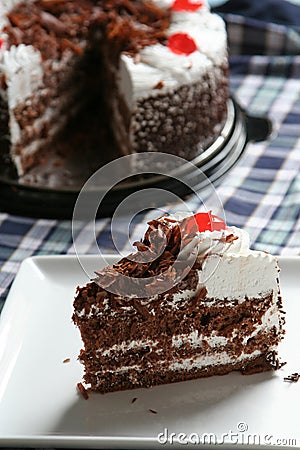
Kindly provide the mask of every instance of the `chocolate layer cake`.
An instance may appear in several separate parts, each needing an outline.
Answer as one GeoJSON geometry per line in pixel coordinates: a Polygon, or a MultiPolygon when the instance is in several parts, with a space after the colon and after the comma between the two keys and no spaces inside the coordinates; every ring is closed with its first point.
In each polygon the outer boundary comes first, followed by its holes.
{"type": "Polygon", "coordinates": [[[0,142],[5,139],[10,141],[9,155],[20,175],[47,160],[48,155],[69,120],[96,98],[103,118],[108,116],[119,155],[148,151],[163,151],[190,158],[214,141],[219,134],[226,119],[226,105],[228,97],[228,69],[226,31],[222,19],[210,12],[205,2],[188,0],[59,0],[1,0],[0,17],[0,142]]]}
{"type": "Polygon", "coordinates": [[[246,232],[235,227],[228,227],[209,213],[200,213],[195,216],[185,217],[165,216],[149,223],[149,227],[142,241],[136,243],[137,251],[117,263],[99,272],[97,278],[83,287],[78,287],[74,305],[73,320],[79,328],[84,346],[79,357],[85,368],[84,380],[91,389],[102,393],[119,390],[150,386],[239,371],[246,375],[279,368],[280,364],[277,357],[277,346],[283,335],[283,318],[276,258],[265,252],[249,250],[249,238],[246,232]]]}

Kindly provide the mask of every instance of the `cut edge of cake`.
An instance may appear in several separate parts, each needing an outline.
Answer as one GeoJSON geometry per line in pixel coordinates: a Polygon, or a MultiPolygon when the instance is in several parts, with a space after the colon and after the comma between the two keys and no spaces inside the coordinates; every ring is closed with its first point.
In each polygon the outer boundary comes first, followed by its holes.
{"type": "MultiPolygon", "coordinates": [[[[152,0],[153,12],[149,2],[138,2],[147,5],[148,14],[157,14],[158,29],[151,28],[133,50],[125,48],[117,59],[110,56],[112,48],[118,48],[118,33],[111,29],[112,42],[103,45],[101,53],[110,101],[107,107],[112,119],[114,135],[120,154],[150,151],[162,151],[191,159],[202,150],[210,145],[219,135],[226,120],[227,102],[229,96],[228,79],[227,35],[223,20],[210,12],[206,2],[199,2],[199,8],[194,10],[174,9],[175,1],[152,0]],[[191,54],[184,47],[175,52],[166,44],[174,34],[194,41],[195,49],[191,54]]],[[[90,51],[91,31],[85,28],[84,22],[90,22],[93,39],[98,49],[105,18],[96,2],[86,1],[88,13],[81,6],[73,16],[58,12],[62,6],[42,0],[23,2],[18,0],[4,1],[0,16],[0,139],[10,139],[10,156],[21,177],[33,167],[44,164],[48,157],[49,148],[71,117],[75,116],[82,107],[83,100],[89,95],[94,96],[86,91],[89,84],[85,77],[82,62],[90,51]],[[37,40],[30,30],[40,26],[37,40]],[[34,27],[27,27],[28,21],[34,23],[34,27]],[[80,31],[75,23],[82,23],[80,31]]],[[[128,22],[121,16],[125,26],[120,26],[120,35],[128,32],[128,26],[134,35],[150,25],[139,24],[131,18],[128,22]]],[[[73,0],[75,6],[81,2],[73,0]]],[[[134,38],[126,40],[134,42],[134,38]]]]}
{"type": "Polygon", "coordinates": [[[276,258],[268,253],[249,249],[249,237],[246,232],[235,227],[227,227],[223,229],[199,231],[186,225],[202,214],[183,219],[170,216],[149,222],[149,227],[142,241],[137,243],[138,251],[114,265],[99,271],[96,279],[85,286],[78,287],[74,304],[73,320],[79,329],[84,346],[79,358],[85,367],[84,381],[91,390],[104,393],[119,390],[145,387],[215,375],[223,375],[235,370],[247,374],[279,369],[284,364],[279,361],[277,347],[284,334],[284,315],[279,284],[279,270],[276,258]],[[177,285],[165,292],[142,298],[130,295],[124,296],[118,294],[119,275],[148,278],[154,274],[158,277],[173,267],[176,258],[188,259],[187,251],[196,254],[193,266],[177,285]],[[167,235],[167,244],[165,250],[154,263],[145,264],[137,262],[157,233],[167,235]],[[153,236],[149,243],[149,232],[153,236]],[[180,257],[181,243],[183,253],[180,257]]]}

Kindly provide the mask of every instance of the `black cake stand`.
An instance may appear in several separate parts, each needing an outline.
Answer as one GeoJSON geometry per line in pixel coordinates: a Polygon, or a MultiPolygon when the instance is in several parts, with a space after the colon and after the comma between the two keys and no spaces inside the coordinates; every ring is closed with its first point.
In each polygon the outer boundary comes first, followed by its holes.
{"type": "MultiPolygon", "coordinates": [[[[234,99],[229,99],[227,121],[220,135],[213,144],[190,161],[192,164],[183,164],[178,171],[181,181],[178,180],[176,169],[168,176],[154,175],[149,174],[143,177],[135,177],[122,181],[107,192],[104,186],[96,186],[101,197],[105,194],[98,210],[98,217],[107,217],[112,215],[119,204],[127,197],[141,189],[157,188],[172,192],[183,199],[195,191],[201,194],[202,199],[210,185],[216,186],[224,179],[239,160],[251,140],[256,142],[268,139],[272,131],[272,124],[268,118],[251,116],[245,111],[240,106],[234,99]],[[205,176],[199,178],[199,169],[205,176]]],[[[83,184],[96,169],[109,161],[93,161],[92,165],[87,164],[89,157],[80,160],[78,164],[74,163],[75,158],[70,158],[69,167],[57,162],[57,158],[49,163],[55,166],[55,170],[45,166],[42,173],[33,170],[23,180],[19,180],[10,166],[2,162],[0,169],[0,211],[30,217],[40,217],[52,219],[71,219],[76,201],[83,184]]],[[[158,207],[163,205],[151,204],[151,207],[158,207]]]]}

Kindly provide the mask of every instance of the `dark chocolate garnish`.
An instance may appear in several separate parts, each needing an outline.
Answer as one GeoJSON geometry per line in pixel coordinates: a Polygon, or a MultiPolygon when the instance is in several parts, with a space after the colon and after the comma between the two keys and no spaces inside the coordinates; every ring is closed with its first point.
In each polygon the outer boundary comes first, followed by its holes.
{"type": "Polygon", "coordinates": [[[77,388],[79,392],[85,400],[88,400],[89,397],[88,392],[87,390],[81,382],[77,383],[77,388]]]}
{"type": "Polygon", "coordinates": [[[298,381],[300,377],[300,373],[296,373],[298,372],[294,373],[284,378],[284,381],[287,382],[294,383],[298,382],[298,381]]]}

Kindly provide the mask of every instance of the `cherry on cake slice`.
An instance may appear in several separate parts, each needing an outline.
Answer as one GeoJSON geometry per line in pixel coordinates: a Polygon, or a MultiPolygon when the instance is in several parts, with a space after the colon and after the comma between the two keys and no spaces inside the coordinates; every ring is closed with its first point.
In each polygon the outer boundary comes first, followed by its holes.
{"type": "Polygon", "coordinates": [[[195,215],[163,216],[148,223],[148,228],[142,240],[136,243],[137,251],[97,273],[97,278],[82,287],[78,287],[74,304],[73,320],[80,330],[84,348],[78,357],[85,367],[84,381],[91,390],[103,393],[120,390],[139,388],[215,375],[222,375],[234,371],[250,374],[271,370],[277,370],[280,366],[276,349],[284,334],[283,327],[284,323],[279,285],[279,270],[276,258],[266,252],[250,250],[248,233],[236,227],[230,227],[210,213],[199,213],[195,215]]]}

